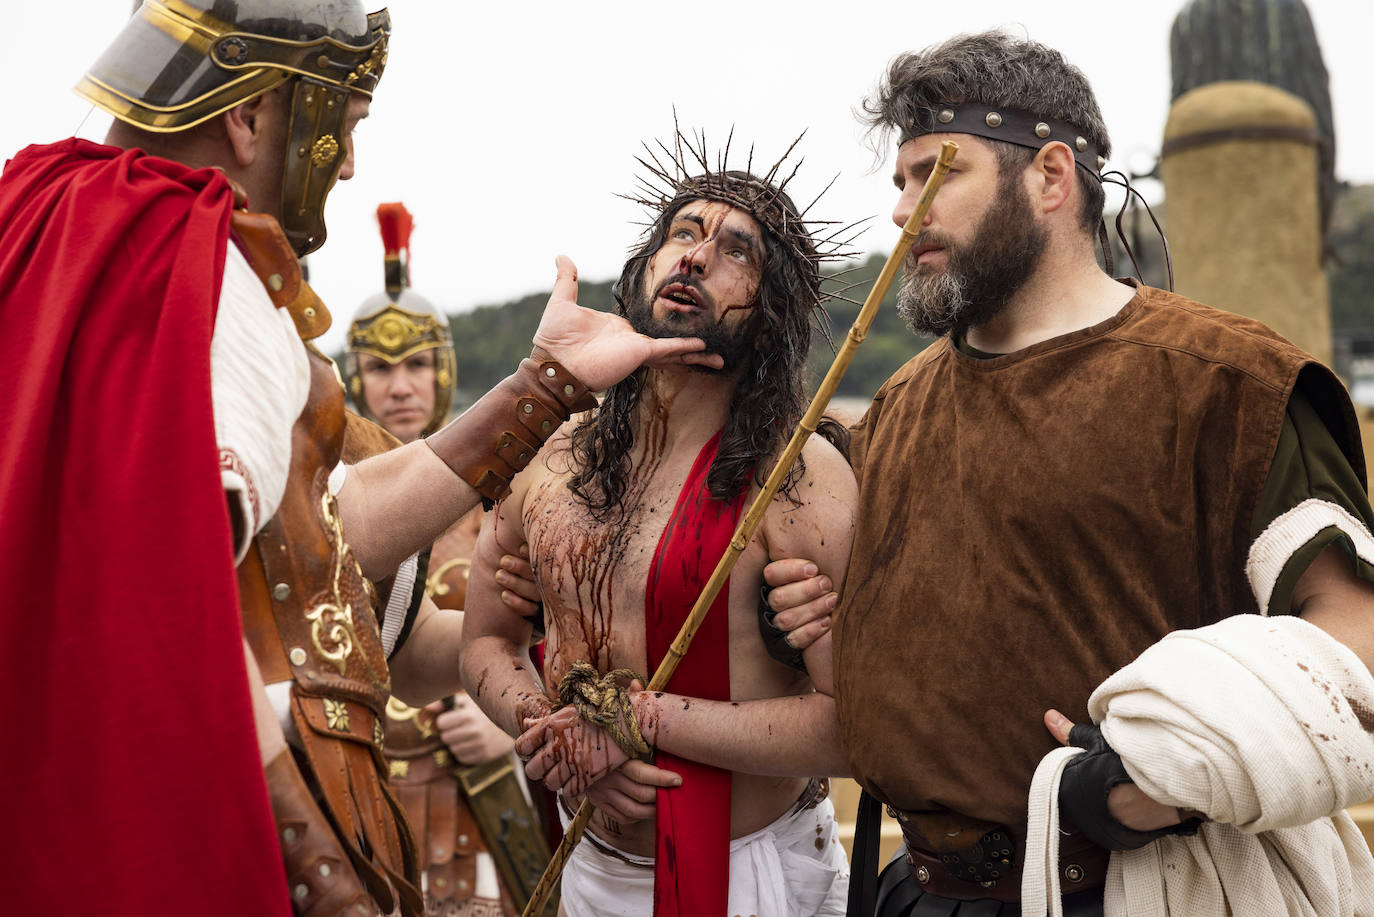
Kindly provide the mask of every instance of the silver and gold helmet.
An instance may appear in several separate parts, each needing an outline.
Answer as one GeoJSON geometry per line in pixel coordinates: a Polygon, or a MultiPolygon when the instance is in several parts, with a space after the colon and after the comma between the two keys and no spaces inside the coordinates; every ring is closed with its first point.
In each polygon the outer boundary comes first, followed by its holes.
{"type": "Polygon", "coordinates": [[[343,361],[347,389],[356,411],[368,419],[377,420],[366,405],[358,363],[358,354],[370,354],[394,365],[421,351],[435,350],[435,399],[433,412],[422,432],[425,436],[438,429],[446,419],[455,391],[455,358],[447,317],[431,302],[410,289],[409,266],[410,260],[409,239],[414,220],[402,203],[379,204],[377,215],[385,250],[384,261],[385,291],[366,299],[356,312],[348,332],[348,348],[343,361]]]}
{"type": "Polygon", "coordinates": [[[350,92],[370,97],[386,65],[390,18],[386,9],[366,15],[359,0],[144,0],[128,24],[74,88],[77,93],[122,121],[148,132],[170,133],[188,129],[243,103],[294,80],[282,192],[282,227],[299,255],[315,250],[325,240],[323,205],[346,157],[344,130],[350,92]]]}

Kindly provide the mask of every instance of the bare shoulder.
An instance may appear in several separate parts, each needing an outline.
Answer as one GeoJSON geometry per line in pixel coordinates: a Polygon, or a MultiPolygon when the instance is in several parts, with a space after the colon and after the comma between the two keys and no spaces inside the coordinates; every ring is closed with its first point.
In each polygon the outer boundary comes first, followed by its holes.
{"type": "Polygon", "coordinates": [[[813,435],[801,450],[804,469],[790,490],[775,496],[764,518],[763,534],[769,559],[804,557],[819,561],[823,557],[847,559],[854,528],[854,507],[857,500],[857,486],[854,475],[846,460],[831,443],[813,435]]]}
{"type": "Polygon", "coordinates": [[[567,477],[573,473],[574,463],[574,433],[587,415],[576,415],[564,423],[548,440],[537,456],[521,474],[529,483],[549,477],[567,477]]]}
{"type": "Polygon", "coordinates": [[[857,485],[854,473],[847,460],[833,444],[819,435],[812,435],[803,447],[802,454],[806,467],[801,483],[810,482],[814,485],[822,485],[828,488],[833,488],[845,495],[857,496],[857,485]]]}
{"type": "Polygon", "coordinates": [[[804,444],[801,455],[801,471],[793,487],[775,497],[770,512],[791,512],[811,508],[828,510],[835,501],[851,507],[857,498],[857,483],[853,472],[845,458],[833,444],[819,436],[813,435],[804,444]]]}

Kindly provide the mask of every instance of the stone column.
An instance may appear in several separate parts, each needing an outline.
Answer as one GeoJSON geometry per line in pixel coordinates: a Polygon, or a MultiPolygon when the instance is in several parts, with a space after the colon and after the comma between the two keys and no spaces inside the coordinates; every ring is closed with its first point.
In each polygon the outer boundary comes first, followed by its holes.
{"type": "Polygon", "coordinates": [[[1256,318],[1329,365],[1332,353],[1329,296],[1322,262],[1316,119],[1310,106],[1296,95],[1259,82],[1228,81],[1208,84],[1182,94],[1173,105],[1166,125],[1161,172],[1166,189],[1168,234],[1174,261],[1177,292],[1212,306],[1256,318]]]}

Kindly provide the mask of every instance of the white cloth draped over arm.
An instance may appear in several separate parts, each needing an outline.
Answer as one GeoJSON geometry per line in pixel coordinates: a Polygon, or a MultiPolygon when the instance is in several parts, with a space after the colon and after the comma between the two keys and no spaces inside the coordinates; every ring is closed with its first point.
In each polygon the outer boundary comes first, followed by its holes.
{"type": "Polygon", "coordinates": [[[262,284],[235,245],[229,243],[211,347],[211,392],[222,485],[240,507],[246,527],[234,545],[236,565],[244,558],[254,535],[275,514],[284,493],[290,460],[292,427],[309,397],[310,372],[305,349],[286,310],[275,308],[262,284]]]}
{"type": "MultiPolygon", "coordinates": [[[[1374,677],[1354,653],[1318,628],[1298,618],[1237,615],[1205,628],[1172,633],[1103,683],[1089,699],[1089,712],[1141,791],[1163,804],[1202,811],[1209,819],[1194,837],[1168,836],[1137,850],[1113,854],[1107,882],[1107,915],[1234,914],[1374,915],[1374,861],[1354,824],[1342,810],[1374,794],[1374,677]]],[[[1048,900],[1046,874],[1057,862],[1057,838],[1049,834],[1036,846],[1044,862],[1027,862],[1023,887],[1023,914],[1057,913],[1057,900],[1048,900]]],[[[1031,788],[1031,823],[1045,826],[1044,806],[1057,806],[1057,765],[1074,750],[1060,749],[1046,757],[1031,788]]]]}

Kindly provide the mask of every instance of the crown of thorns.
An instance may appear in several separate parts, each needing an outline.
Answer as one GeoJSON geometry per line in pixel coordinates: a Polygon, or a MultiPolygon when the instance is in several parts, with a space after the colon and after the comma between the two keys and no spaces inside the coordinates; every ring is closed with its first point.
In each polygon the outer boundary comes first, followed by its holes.
{"type": "MultiPolygon", "coordinates": [[[[658,218],[691,200],[704,199],[727,203],[751,215],[776,241],[797,268],[811,297],[810,306],[823,314],[823,302],[836,299],[855,303],[845,295],[852,287],[845,284],[823,291],[822,264],[850,259],[857,254],[850,246],[867,220],[844,224],[837,221],[806,219],[809,212],[839,178],[838,173],[805,208],[798,211],[784,191],[806,160],[798,157],[785,178],[781,178],[794,150],[806,134],[802,132],[761,176],[753,172],[754,149],[751,144],[743,171],[730,170],[729,159],[733,129],[712,167],[704,130],[691,137],[675,125],[672,148],[660,140],[643,144],[645,155],[635,157],[648,174],[639,177],[636,192],[619,196],[653,211],[656,219],[646,224],[645,240],[651,235],[658,218]]],[[[830,280],[845,275],[847,270],[830,275],[830,280]]]]}

